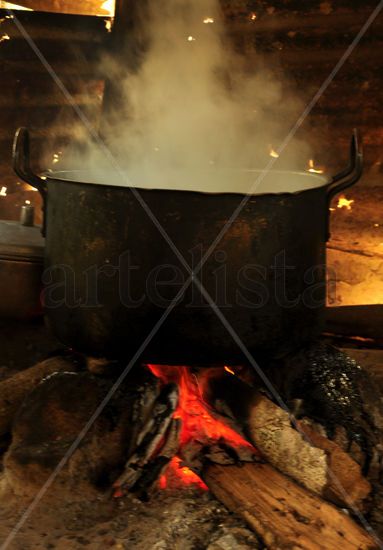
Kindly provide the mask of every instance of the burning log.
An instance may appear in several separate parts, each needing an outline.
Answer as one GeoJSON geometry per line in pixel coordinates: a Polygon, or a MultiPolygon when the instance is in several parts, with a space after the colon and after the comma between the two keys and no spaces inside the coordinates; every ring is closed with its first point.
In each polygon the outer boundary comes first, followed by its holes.
{"type": "MultiPolygon", "coordinates": [[[[178,387],[172,384],[169,384],[163,388],[151,411],[151,413],[137,440],[138,445],[136,450],[126,463],[124,471],[114,484],[115,490],[115,496],[120,496],[122,489],[133,490],[142,474],[147,478],[147,470],[153,460],[161,456],[170,460],[178,450],[178,444],[174,450],[174,439],[178,441],[176,436],[179,432],[179,428],[176,424],[172,423],[172,417],[176,409],[178,402],[178,387]],[[158,455],[157,452],[162,440],[167,433],[168,440],[164,447],[162,455],[158,455]],[[173,454],[169,455],[169,449],[173,449],[173,454]],[[169,433],[170,424],[173,425],[169,433]]],[[[165,465],[162,460],[157,461],[161,466],[159,473],[165,465]]],[[[143,483],[146,487],[147,482],[143,483]]],[[[153,472],[150,477],[152,479],[153,472]]]]}
{"type": "Polygon", "coordinates": [[[344,506],[350,506],[349,500],[358,505],[367,498],[371,489],[370,484],[362,475],[360,466],[344,451],[335,443],[315,432],[307,423],[297,422],[294,428],[290,415],[266,397],[235,377],[228,375],[223,375],[218,379],[210,378],[204,392],[204,398],[227,414],[230,409],[230,416],[239,420],[246,434],[265,458],[275,467],[312,491],[321,496],[344,506]],[[219,402],[225,402],[224,410],[219,402]],[[345,492],[349,498],[345,500],[345,492]]]}
{"type": "Polygon", "coordinates": [[[214,495],[232,511],[240,515],[262,539],[267,547],[280,549],[297,548],[311,550],[322,548],[337,550],[341,547],[358,550],[378,548],[378,544],[349,517],[332,505],[327,503],[296,484],[267,464],[245,464],[241,467],[233,466],[210,465],[204,470],[203,478],[214,495]]]}
{"type": "Polygon", "coordinates": [[[134,493],[143,500],[147,500],[149,495],[154,492],[158,485],[158,481],[170,462],[175,456],[179,449],[180,443],[181,423],[179,419],[173,419],[171,421],[165,436],[165,442],[163,446],[153,459],[143,466],[140,479],[136,482],[132,488],[132,492],[134,493]]]}
{"type": "Polygon", "coordinates": [[[277,390],[298,419],[291,416],[260,392],[260,382],[253,375],[252,380],[258,390],[228,372],[200,377],[204,399],[214,408],[239,423],[251,441],[274,466],[314,492],[343,506],[350,506],[351,501],[362,507],[371,491],[370,483],[377,485],[381,475],[383,431],[382,403],[372,381],[355,361],[333,348],[320,345],[314,345],[275,365],[269,365],[267,372],[277,390]]]}
{"type": "Polygon", "coordinates": [[[267,397],[259,395],[251,410],[247,424],[247,430],[253,442],[271,464],[315,493],[338,504],[345,506],[352,504],[359,507],[368,496],[371,490],[370,484],[362,475],[360,466],[345,452],[336,444],[317,432],[304,422],[297,422],[293,428],[290,415],[272,402],[267,397]]]}
{"type": "Polygon", "coordinates": [[[14,416],[27,395],[44,379],[56,372],[75,372],[79,369],[79,365],[71,359],[62,356],[50,358],[5,380],[0,383],[0,436],[4,435],[10,431],[11,426],[14,416]]]}

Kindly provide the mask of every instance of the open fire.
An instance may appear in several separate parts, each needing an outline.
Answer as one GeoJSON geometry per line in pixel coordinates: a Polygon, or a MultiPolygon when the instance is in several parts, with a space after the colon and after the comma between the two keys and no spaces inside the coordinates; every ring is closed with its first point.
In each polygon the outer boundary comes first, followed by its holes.
{"type": "MultiPolygon", "coordinates": [[[[278,365],[292,395],[301,396],[295,410],[296,420],[272,401],[265,390],[258,386],[248,367],[198,368],[137,364],[113,398],[62,472],[51,493],[55,500],[84,497],[107,501],[121,507],[134,495],[149,505],[168,495],[194,494],[196,499],[214,495],[232,511],[240,515],[271,549],[292,543],[298,537],[309,537],[315,546],[333,538],[364,550],[374,547],[370,537],[348,516],[331,503],[351,509],[369,507],[377,466],[368,457],[379,451],[381,412],[378,395],[368,378],[350,358],[331,347],[316,344],[290,360],[294,363],[303,362],[312,379],[293,370],[288,363],[278,365]],[[323,417],[313,422],[308,411],[319,397],[323,417]],[[121,467],[121,458],[127,460],[121,484],[112,481],[121,467]],[[326,410],[337,414],[335,436],[331,417],[326,417],[326,410]],[[333,480],[330,473],[345,487],[346,497],[333,480]],[[367,391],[370,396],[361,403],[357,393],[367,391]],[[173,425],[181,426],[174,440],[173,425]],[[367,447],[356,446],[362,439],[367,442],[367,447]],[[341,427],[344,431],[341,439],[336,435],[341,427]],[[102,487],[94,474],[101,475],[102,487]],[[111,499],[111,487],[115,496],[121,499],[111,499]],[[311,400],[310,386],[316,398],[311,400]],[[352,413],[352,426],[347,424],[352,413]]],[[[18,382],[11,379],[0,383],[0,408],[9,415],[0,417],[0,430],[6,430],[19,406],[20,410],[13,424],[13,439],[4,461],[6,482],[20,499],[53,473],[58,458],[71,446],[78,427],[82,427],[101,397],[115,384],[114,363],[89,358],[85,372],[77,354],[50,358],[22,374],[23,390],[14,396],[9,390],[18,382]],[[3,395],[9,398],[5,407],[1,401],[3,395]],[[81,407],[72,406],[81,401],[81,407]]]]}
{"type": "MultiPolygon", "coordinates": [[[[151,372],[165,384],[174,383],[179,386],[179,399],[178,406],[173,416],[181,421],[180,452],[191,443],[200,442],[206,445],[212,445],[223,442],[228,446],[235,448],[247,448],[250,452],[255,451],[252,445],[237,432],[217,417],[203,398],[201,387],[203,380],[199,380],[197,374],[193,374],[190,368],[184,367],[153,365],[148,365],[151,372]]],[[[169,473],[174,475],[186,485],[194,484],[206,490],[207,488],[203,481],[189,468],[184,465],[180,456],[175,456],[169,466],[169,473]]],[[[160,486],[163,488],[167,486],[167,474],[160,477],[160,486]]],[[[225,367],[225,372],[235,373],[230,367],[225,367]]],[[[218,369],[214,369],[216,376],[218,369]]],[[[203,376],[209,376],[209,372],[203,376]]]]}
{"type": "MultiPolygon", "coordinates": [[[[350,70],[342,51],[350,52],[350,35],[339,31],[344,21],[359,29],[353,8],[343,7],[333,32],[324,20],[338,10],[327,3],[290,14],[286,2],[246,3],[186,0],[144,1],[65,0],[53,2],[19,0],[25,10],[0,17],[0,45],[6,76],[0,102],[9,128],[0,127],[7,152],[0,160],[12,170],[10,132],[18,126],[12,164],[20,181],[5,171],[0,186],[0,209],[22,207],[24,223],[3,221],[7,234],[32,236],[40,230],[33,224],[34,206],[43,225],[45,253],[44,294],[45,314],[61,347],[40,363],[31,358],[26,369],[0,376],[0,501],[28,505],[46,489],[52,504],[104,503],[115,514],[140,505],[139,522],[172,493],[179,498],[211,499],[238,515],[268,548],[340,548],[364,550],[381,546],[375,531],[383,534],[383,412],[380,392],[348,345],[382,347],[378,321],[372,334],[322,331],[321,319],[329,315],[325,302],[326,284],[340,274],[339,293],[328,301],[332,305],[382,302],[382,224],[376,211],[374,194],[345,190],[361,177],[363,156],[354,130],[349,167],[338,172],[348,133],[362,121],[368,147],[375,141],[376,111],[374,56],[364,56],[368,70],[358,81],[358,59],[350,70]],[[26,34],[51,65],[82,121],[95,139],[88,145],[57,89],[48,89],[44,67],[28,65],[26,34]],[[342,92],[342,84],[326,79],[332,50],[347,86],[361,91],[363,96],[342,92]],[[138,356],[133,354],[156,322],[161,330],[138,356]],[[315,128],[328,126],[334,136],[321,147],[315,128]],[[201,247],[201,266],[187,255],[201,247]],[[361,119],[354,121],[357,102],[366,106],[361,119]],[[308,112],[315,122],[304,130],[302,123],[308,112]],[[144,196],[145,213],[131,196],[144,196]],[[324,98],[312,94],[316,77],[324,98]],[[25,126],[34,127],[32,148],[25,126]],[[179,301],[171,293],[180,280],[179,301]],[[219,235],[221,244],[205,259],[219,235]],[[326,35],[326,47],[312,52],[326,35]],[[185,270],[171,263],[176,255],[185,270]],[[290,146],[285,136],[293,136],[296,145],[290,146]],[[328,125],[327,109],[336,123],[328,125]],[[60,110],[64,117],[51,125],[60,110]]],[[[22,245],[15,259],[4,246],[1,267],[21,267],[26,259],[22,245]]],[[[42,325],[41,307],[29,309],[26,324],[42,325]]],[[[380,178],[381,164],[367,147],[366,159],[380,178]]],[[[41,295],[40,255],[28,263],[39,268],[36,296],[41,295]]],[[[188,547],[156,541],[147,548],[188,547]]],[[[17,9],[17,3],[0,2],[0,8],[17,9]]],[[[105,546],[125,548],[114,540],[105,546]]]]}

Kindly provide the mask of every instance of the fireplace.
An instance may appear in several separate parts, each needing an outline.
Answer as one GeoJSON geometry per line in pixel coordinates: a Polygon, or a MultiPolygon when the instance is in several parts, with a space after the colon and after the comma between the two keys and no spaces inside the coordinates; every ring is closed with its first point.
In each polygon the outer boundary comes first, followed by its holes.
{"type": "MultiPolygon", "coordinates": [[[[0,372],[0,439],[2,458],[0,500],[10,503],[0,535],[5,549],[20,537],[24,548],[46,539],[47,547],[174,548],[285,548],[297,543],[303,548],[346,546],[352,548],[379,547],[382,530],[381,465],[383,418],[381,403],[383,284],[382,274],[383,232],[379,204],[382,193],[379,51],[382,18],[374,3],[318,2],[303,8],[296,2],[221,2],[225,32],[220,38],[236,52],[228,68],[246,75],[261,67],[262,79],[257,82],[257,100],[240,131],[245,137],[262,110],[265,136],[253,156],[263,167],[275,162],[283,179],[278,188],[283,195],[294,171],[310,182],[311,200],[300,202],[301,187],[293,190],[299,206],[284,197],[273,197],[269,206],[262,206],[262,193],[247,200],[241,227],[234,226],[223,251],[230,265],[256,231],[251,253],[258,257],[283,235],[288,258],[298,264],[305,249],[305,265],[324,264],[327,235],[327,276],[323,269],[310,279],[309,292],[318,284],[320,304],[294,305],[294,276],[290,277],[280,323],[275,309],[241,325],[247,330],[229,332],[210,328],[221,320],[195,307],[192,314],[169,320],[167,331],[146,354],[135,354],[137,335],[148,331],[140,308],[130,326],[116,305],[106,315],[88,285],[86,305],[78,317],[75,292],[63,315],[56,306],[63,278],[79,275],[73,257],[82,259],[88,283],[108,282],[101,290],[102,299],[111,299],[119,232],[126,238],[132,225],[142,237],[133,253],[135,261],[159,252],[169,271],[171,260],[149,227],[134,218],[139,208],[119,190],[116,203],[130,213],[126,225],[105,183],[77,179],[62,170],[82,170],[89,155],[88,132],[96,128],[107,141],[111,126],[127,119],[133,125],[124,99],[132,81],[138,88],[128,98],[140,108],[140,94],[147,94],[148,104],[164,108],[181,96],[169,88],[169,98],[155,96],[140,72],[152,40],[170,56],[172,49],[146,34],[150,2],[116,2],[116,19],[110,18],[115,2],[56,2],[20,1],[26,10],[10,12],[2,1],[0,12],[0,64],[6,77],[0,96],[0,217],[18,235],[20,211],[33,211],[46,239],[38,236],[38,261],[27,259],[41,276],[44,245],[46,267],[69,265],[73,272],[44,271],[45,292],[41,298],[50,313],[43,318],[37,282],[35,302],[21,314],[8,305],[0,324],[4,368],[0,372]],[[305,105],[312,106],[294,130],[298,145],[287,160],[278,138],[287,135],[305,105]],[[358,179],[362,154],[353,128],[359,129],[364,141],[364,172],[356,187],[338,187],[339,182],[358,179]],[[331,204],[320,194],[321,184],[340,173],[331,204]],[[88,262],[98,254],[108,259],[94,280],[88,262]],[[12,161],[12,139],[18,127],[29,127],[32,138],[22,129],[12,161]],[[300,235],[316,226],[312,242],[300,235]],[[372,23],[361,37],[354,39],[370,17],[372,23]],[[274,106],[285,101],[283,121],[274,106]],[[93,191],[69,192],[94,183],[93,191]],[[349,59],[336,66],[351,44],[349,59]],[[70,239],[81,239],[80,255],[70,239]],[[108,230],[97,241],[100,225],[108,230]],[[28,541],[28,521],[35,531],[28,541]],[[55,191],[63,200],[51,200],[55,191]],[[65,518],[67,530],[56,518],[65,518]],[[68,106],[68,93],[76,102],[68,106]]],[[[211,221],[218,232],[230,216],[232,189],[204,190],[216,176],[216,163],[229,153],[221,143],[208,160],[209,177],[190,190],[186,180],[176,189],[137,186],[155,215],[181,248],[184,235],[195,252],[195,237],[210,237],[206,224],[198,226],[198,216],[211,221]]],[[[178,51],[195,48],[219,21],[217,14],[201,10],[198,25],[186,33],[178,51]]],[[[253,88],[241,89],[226,67],[218,76],[229,90],[251,104],[253,88]]],[[[241,308],[218,290],[214,295],[234,328],[241,308]]],[[[152,128],[151,157],[138,168],[169,159],[152,128]]],[[[192,142],[200,153],[192,125],[172,145],[172,157],[192,142]]],[[[228,276],[221,256],[215,256],[207,275],[216,282],[228,276]]],[[[184,115],[177,122],[180,128],[188,124],[188,81],[182,65],[167,68],[186,79],[184,115]]],[[[227,116],[214,118],[223,136],[235,142],[227,116]]],[[[214,110],[226,102],[211,88],[206,105],[214,110]]],[[[120,136],[106,143],[123,164],[120,136]]],[[[234,154],[248,170],[245,138],[234,154]]],[[[171,13],[165,7],[166,32],[173,38],[171,13]]],[[[137,135],[131,142],[133,154],[142,159],[137,135]]],[[[203,125],[210,112],[196,109],[196,117],[203,125]]],[[[160,130],[171,140],[174,126],[165,124],[160,130]]],[[[145,78],[162,72],[153,61],[145,78]]],[[[240,294],[240,307],[248,308],[248,297],[240,294]]],[[[197,85],[195,96],[205,102],[197,85]]],[[[204,154],[196,158],[204,167],[204,154]]]]}

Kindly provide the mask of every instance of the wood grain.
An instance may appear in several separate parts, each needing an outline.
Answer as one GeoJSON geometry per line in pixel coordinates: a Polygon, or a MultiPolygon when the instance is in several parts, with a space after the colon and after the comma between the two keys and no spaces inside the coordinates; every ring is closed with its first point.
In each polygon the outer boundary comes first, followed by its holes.
{"type": "Polygon", "coordinates": [[[268,465],[255,463],[241,466],[231,466],[211,465],[206,468],[203,478],[214,495],[232,511],[242,517],[262,539],[268,548],[274,549],[337,550],[341,548],[364,550],[378,548],[376,542],[348,516],[333,506],[325,502],[297,485],[268,465]]]}

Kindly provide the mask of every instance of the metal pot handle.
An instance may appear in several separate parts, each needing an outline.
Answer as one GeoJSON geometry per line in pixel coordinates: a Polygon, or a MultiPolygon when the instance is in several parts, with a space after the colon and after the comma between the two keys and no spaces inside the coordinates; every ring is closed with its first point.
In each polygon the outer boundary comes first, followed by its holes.
{"type": "Polygon", "coordinates": [[[363,172],[363,152],[360,143],[358,130],[354,129],[351,141],[350,152],[350,163],[348,167],[333,178],[327,187],[327,228],[326,241],[330,240],[330,208],[331,202],[335,195],[358,182],[363,172]]]}
{"type": "Polygon", "coordinates": [[[39,191],[45,203],[47,188],[45,180],[40,177],[33,172],[30,165],[30,142],[28,129],[22,127],[17,130],[14,138],[12,155],[13,161],[13,168],[16,174],[24,181],[39,191]]]}
{"type": "Polygon", "coordinates": [[[363,169],[363,152],[360,143],[359,134],[356,128],[354,129],[351,141],[350,150],[350,163],[348,167],[337,175],[333,177],[327,188],[328,206],[330,206],[331,201],[335,195],[356,183],[362,175],[363,169]]]}

